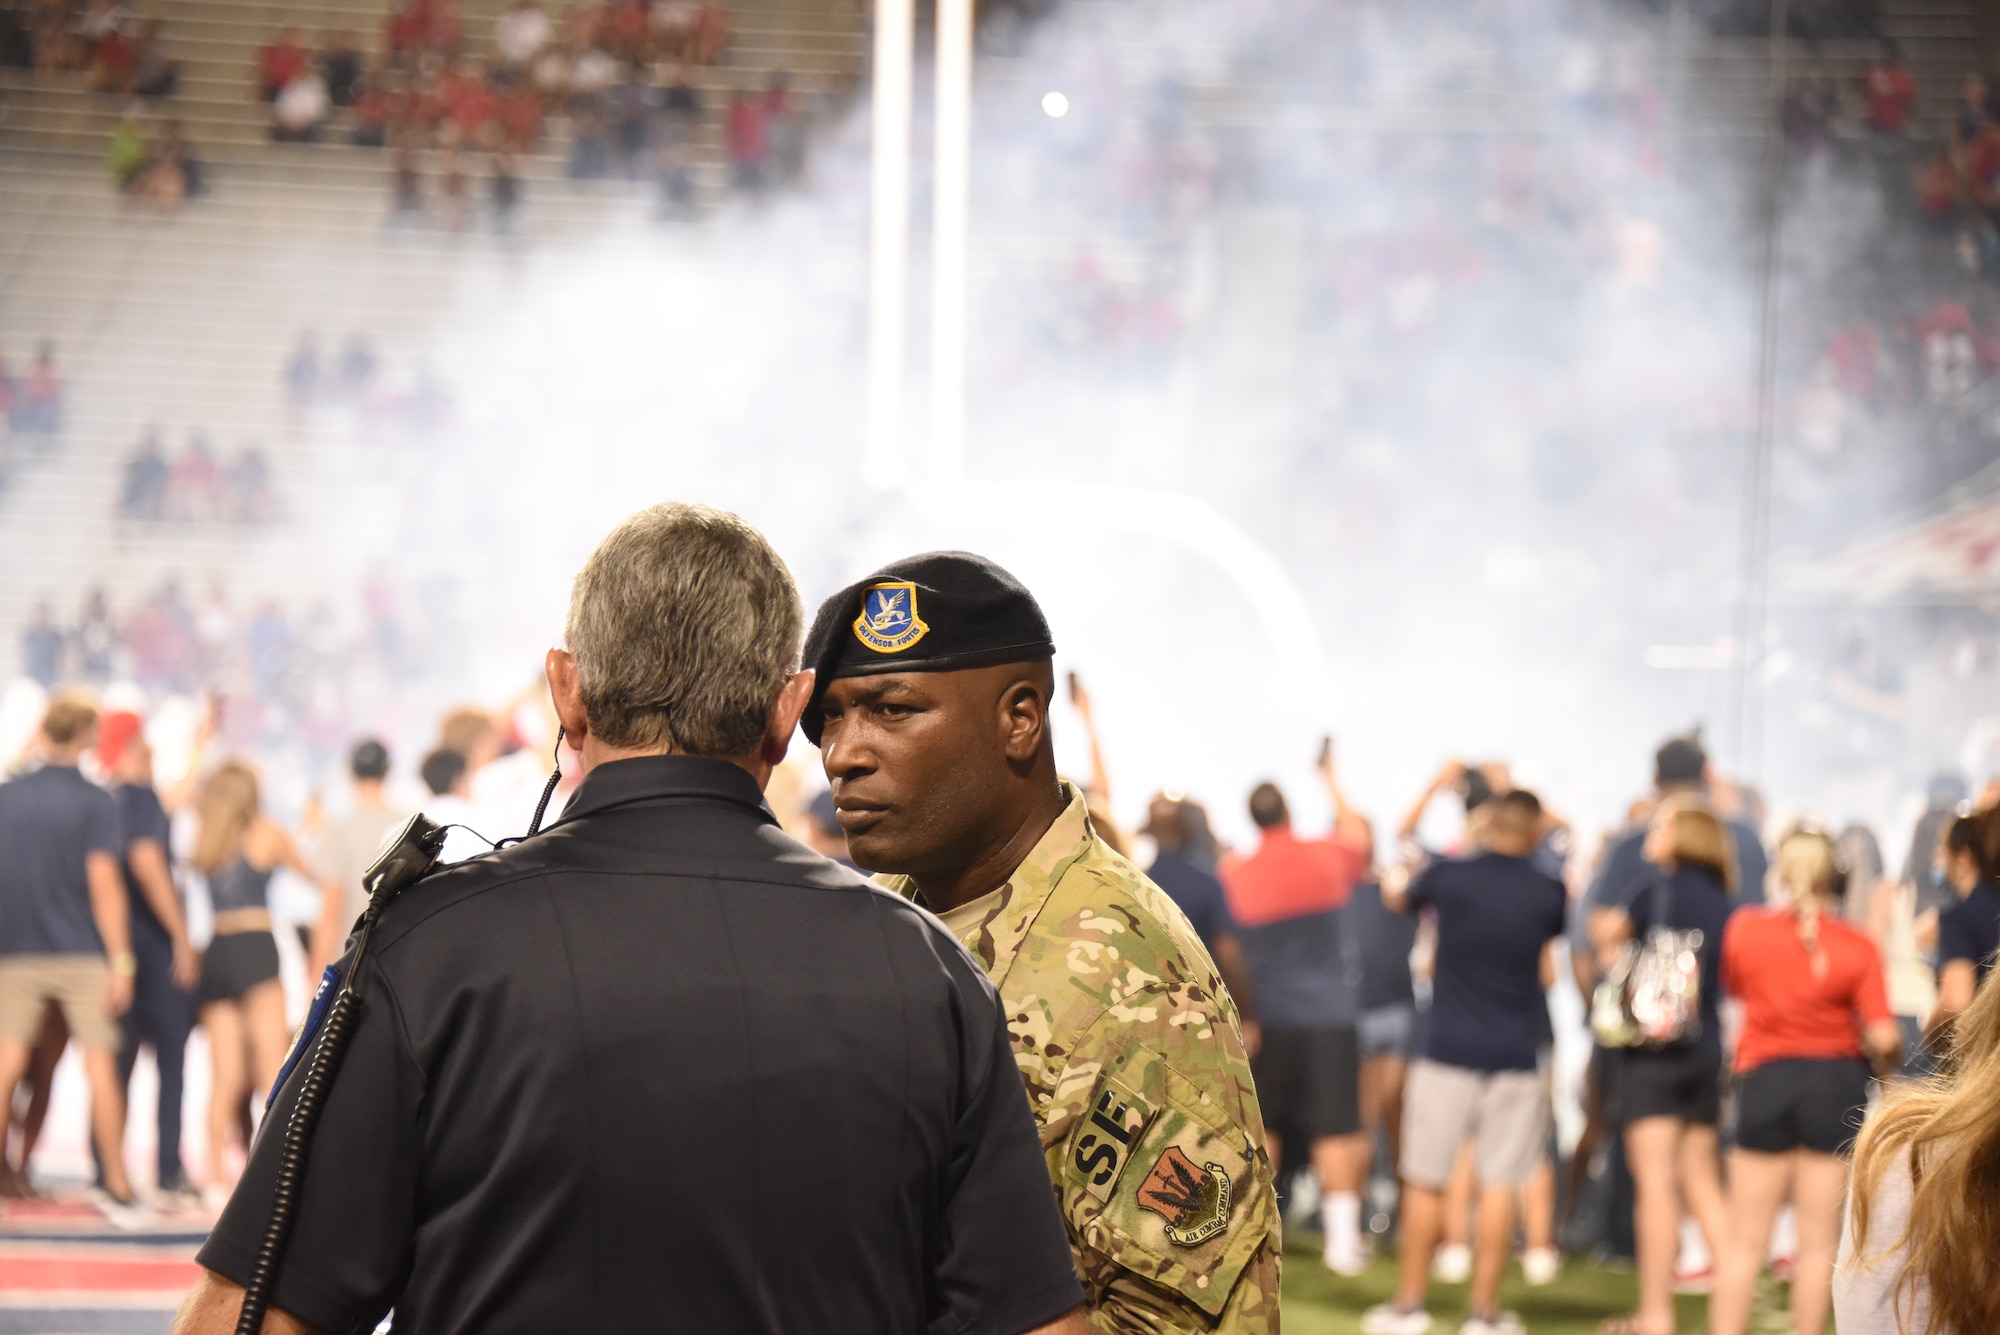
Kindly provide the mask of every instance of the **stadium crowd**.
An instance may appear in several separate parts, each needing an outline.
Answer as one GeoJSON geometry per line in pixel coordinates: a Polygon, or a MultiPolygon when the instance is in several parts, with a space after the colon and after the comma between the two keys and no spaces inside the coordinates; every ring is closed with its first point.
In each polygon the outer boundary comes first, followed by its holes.
{"type": "MultiPolygon", "coordinates": [[[[1370,1335],[1428,1332],[1431,1280],[1471,1283],[1466,1330],[1482,1335],[1523,1329],[1499,1304],[1500,1277],[1517,1252],[1528,1284],[1552,1282],[1567,1252],[1634,1259],[1640,1304],[1607,1335],[1671,1333],[1674,1292],[1710,1291],[1713,1330],[1742,1332],[1766,1257],[1789,1279],[1796,1330],[1823,1330],[1833,1305],[1884,1301],[1872,1260],[1834,1261],[1869,1225],[1843,1229],[1853,1147],[1869,1106],[1886,1099],[1903,1131],[1874,1136],[1874,1164],[1906,1163],[1919,1118],[1949,1105],[1954,1032],[1996,1042],[1983,984],[2000,942],[2000,779],[1975,794],[1949,775],[1935,782],[1899,867],[1867,827],[1772,826],[1760,793],[1718,775],[1695,734],[1666,740],[1622,830],[1581,831],[1497,763],[1446,763],[1386,837],[1349,799],[1328,738],[1317,767],[1334,822],[1323,835],[1296,828],[1287,794],[1266,782],[1247,795],[1254,844],[1223,847],[1202,804],[1179,791],[1153,794],[1140,830],[1120,831],[1089,692],[1071,680],[1092,763],[1080,782],[1101,835],[1147,868],[1187,917],[1237,999],[1286,1208],[1321,1237],[1326,1268],[1358,1276],[1392,1238],[1399,1252],[1396,1296],[1363,1316],[1370,1335]],[[1593,1052],[1582,1089],[1557,1082],[1552,997],[1576,990],[1593,1052]],[[1556,1102],[1576,1097],[1586,1124],[1572,1146],[1556,1136],[1556,1102]]],[[[418,763],[401,765],[378,738],[346,738],[339,782],[281,812],[269,767],[299,765],[258,733],[231,733],[211,708],[156,783],[151,751],[168,719],[131,707],[267,670],[288,632],[271,604],[241,624],[218,586],[193,610],[171,582],[120,623],[97,594],[67,629],[44,606],[23,641],[24,671],[50,693],[41,725],[0,788],[0,839],[49,849],[0,876],[0,983],[39,956],[34,1013],[4,1006],[0,1092],[21,1079],[5,1189],[35,1191],[31,1158],[54,1064],[67,1040],[85,1051],[103,1208],[114,1219],[144,1218],[148,1200],[123,1167],[123,1088],[139,1046],[151,1046],[162,1076],[154,1192],[216,1201],[234,1178],[256,1098],[275,1075],[287,1034],[281,953],[317,972],[358,910],[361,871],[382,833],[412,808],[453,826],[448,860],[524,828],[545,774],[555,721],[540,695],[447,713],[418,763]],[[196,1024],[208,1035],[211,1096],[199,1169],[184,1163],[179,1116],[184,1046],[196,1024]],[[19,936],[26,922],[67,924],[61,939],[19,936]],[[130,986],[101,990],[106,961],[130,986]],[[100,872],[124,908],[105,910],[100,872]]],[[[847,852],[826,792],[796,760],[774,781],[770,800],[790,832],[835,858],[847,852]]],[[[1929,1208],[1906,1168],[1858,1190],[1883,1216],[1929,1208]]]]}
{"type": "Polygon", "coordinates": [[[149,426],[125,464],[117,509],[119,518],[150,523],[263,525],[275,518],[269,462],[259,446],[247,445],[227,461],[218,460],[206,437],[198,431],[190,434],[181,452],[170,461],[158,426],[149,426]]]}

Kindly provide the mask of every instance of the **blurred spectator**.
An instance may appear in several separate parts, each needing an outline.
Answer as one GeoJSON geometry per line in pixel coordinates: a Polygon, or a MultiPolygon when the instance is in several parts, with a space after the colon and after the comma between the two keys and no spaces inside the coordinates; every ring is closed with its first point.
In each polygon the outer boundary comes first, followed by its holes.
{"type": "Polygon", "coordinates": [[[358,90],[350,119],[350,143],[355,147],[380,148],[387,144],[394,100],[380,82],[371,79],[363,81],[358,90]]]}
{"type": "Polygon", "coordinates": [[[517,84],[500,99],[498,118],[502,142],[506,150],[516,154],[532,149],[541,136],[543,110],[541,100],[532,89],[517,84]]]}
{"type": "Polygon", "coordinates": [[[356,333],[349,340],[342,354],[338,370],[338,382],[341,393],[350,398],[362,397],[372,390],[379,370],[379,362],[366,335],[356,333]]]}
{"type": "Polygon", "coordinates": [[[653,138],[655,94],[646,82],[643,71],[635,67],[629,71],[626,80],[607,94],[605,100],[611,142],[619,174],[628,178],[639,176],[646,161],[653,138]]]}
{"type": "Polygon", "coordinates": [[[224,473],[221,510],[224,518],[242,524],[262,524],[271,520],[273,507],[269,465],[261,449],[252,444],[240,451],[224,473]]]}
{"type": "Polygon", "coordinates": [[[81,616],[70,634],[74,657],[73,667],[79,678],[87,684],[102,685],[110,679],[120,642],[120,631],[112,619],[106,595],[102,588],[94,588],[87,594],[81,616]]]}
{"type": "Polygon", "coordinates": [[[37,604],[29,624],[22,632],[21,643],[23,673],[46,690],[52,690],[61,678],[65,643],[63,631],[56,625],[52,608],[46,600],[37,604]]]}
{"type": "Polygon", "coordinates": [[[538,0],[518,0],[494,22],[493,39],[502,72],[512,79],[524,77],[537,58],[554,39],[554,26],[538,0]]]}
{"type": "Polygon", "coordinates": [[[329,823],[316,842],[312,859],[317,870],[339,893],[328,898],[328,909],[336,916],[327,939],[337,940],[368,906],[362,878],[389,832],[406,817],[386,800],[386,781],[390,766],[390,753],[380,741],[367,737],[354,745],[349,757],[353,804],[349,813],[329,823]]]}
{"type": "Polygon", "coordinates": [[[1824,143],[1831,123],[1838,110],[1838,99],[1833,83],[1821,68],[1815,66],[1794,79],[1785,96],[1781,115],[1788,140],[1800,157],[1808,157],[1816,153],[1824,143]]]}
{"type": "Polygon", "coordinates": [[[38,347],[35,359],[17,387],[13,407],[13,430],[23,436],[50,439],[60,435],[63,429],[65,392],[64,379],[56,363],[54,343],[44,340],[38,347]]]}
{"type": "Polygon", "coordinates": [[[500,100],[477,61],[462,60],[439,82],[437,99],[447,118],[445,144],[453,147],[482,145],[499,112],[500,100]]]}
{"type": "Polygon", "coordinates": [[[134,90],[137,49],[135,41],[122,25],[113,25],[91,43],[89,63],[84,73],[84,86],[88,91],[130,94],[134,90]]]}
{"type": "Polygon", "coordinates": [[[496,230],[504,234],[512,231],[522,201],[522,188],[518,161],[510,151],[493,154],[490,182],[490,194],[496,230]]]}
{"type": "Polygon", "coordinates": [[[1962,86],[1960,105],[1955,124],[1955,133],[1959,144],[1969,146],[1978,138],[1992,120],[1989,105],[1987,81],[1976,74],[1967,77],[1962,86]]]}
{"type": "Polygon", "coordinates": [[[321,360],[318,337],[309,331],[301,335],[298,343],[284,364],[282,375],[288,401],[295,410],[305,408],[311,404],[319,391],[321,378],[321,360]]]}
{"type": "Polygon", "coordinates": [[[266,103],[275,102],[283,91],[309,68],[309,57],[294,27],[284,27],[257,52],[258,97],[266,103]]]}
{"type": "Polygon", "coordinates": [[[275,142],[316,143],[331,113],[333,105],[326,80],[316,69],[307,66],[285,84],[272,104],[270,135],[275,142]]]}
{"type": "Polygon", "coordinates": [[[771,74],[764,98],[769,150],[768,180],[774,183],[786,183],[795,177],[802,164],[804,141],[794,99],[791,94],[789,75],[782,70],[771,74]]]}
{"type": "Polygon", "coordinates": [[[129,187],[146,161],[147,151],[147,138],[136,120],[133,110],[128,110],[114,125],[107,140],[104,160],[106,171],[121,192],[129,187]]]}
{"type": "Polygon", "coordinates": [[[166,459],[157,426],[149,426],[135,452],[125,466],[119,509],[122,518],[137,520],[158,520],[164,515],[171,469],[166,459]]]}
{"type": "Polygon", "coordinates": [[[427,212],[425,188],[421,171],[415,151],[406,144],[397,148],[391,176],[391,200],[389,221],[391,225],[420,221],[427,212]]]}
{"type": "Polygon", "coordinates": [[[174,120],[166,123],[160,135],[148,145],[145,161],[129,185],[127,195],[133,199],[164,211],[171,211],[202,191],[201,163],[184,137],[181,122],[174,120]]]}
{"type": "Polygon", "coordinates": [[[180,456],[173,464],[169,482],[167,518],[181,521],[204,522],[214,515],[220,482],[220,471],[205,438],[197,432],[190,437],[180,456]]]}
{"type": "Polygon", "coordinates": [[[1907,127],[1910,111],[1917,94],[1917,86],[1895,43],[1885,41],[1882,52],[1857,79],[1867,104],[1866,123],[1874,133],[1901,135],[1907,127]]]}
{"type": "Polygon", "coordinates": [[[755,192],[761,189],[770,148],[770,117],[766,101],[739,89],[731,92],[725,117],[724,134],[734,184],[738,189],[755,192]]]}
{"type": "Polygon", "coordinates": [[[138,97],[152,99],[172,96],[178,87],[181,65],[168,54],[162,34],[162,24],[156,20],[149,20],[141,26],[136,45],[130,92],[138,97]]]}
{"type": "Polygon", "coordinates": [[[364,72],[364,59],[355,46],[352,33],[344,30],[337,30],[328,34],[325,45],[318,57],[318,68],[333,106],[343,108],[354,105],[364,72]]]}

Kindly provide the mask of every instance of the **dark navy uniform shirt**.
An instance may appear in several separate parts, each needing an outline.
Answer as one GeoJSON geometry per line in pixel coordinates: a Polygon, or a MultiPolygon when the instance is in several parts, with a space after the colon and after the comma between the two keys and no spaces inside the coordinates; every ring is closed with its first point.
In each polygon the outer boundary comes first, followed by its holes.
{"type": "MultiPolygon", "coordinates": [[[[329,1332],[366,1332],[393,1304],[398,1332],[855,1332],[1011,1335],[1051,1321],[1083,1301],[996,995],[977,965],[931,915],[812,853],[782,834],[747,772],[722,760],[649,756],[597,766],[557,823],[537,839],[445,869],[401,892],[382,916],[360,980],[361,1015],[311,1148],[298,1220],[275,1291],[276,1305],[329,1332]]],[[[198,1260],[238,1284],[247,1281],[267,1217],[282,1135],[302,1074],[286,1081],[240,1185],[198,1260]]]]}

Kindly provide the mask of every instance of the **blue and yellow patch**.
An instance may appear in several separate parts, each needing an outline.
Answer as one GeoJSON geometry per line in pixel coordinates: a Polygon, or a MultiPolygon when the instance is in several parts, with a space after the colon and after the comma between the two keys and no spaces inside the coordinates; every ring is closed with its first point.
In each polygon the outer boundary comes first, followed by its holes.
{"type": "Polygon", "coordinates": [[[858,641],[877,652],[891,654],[906,650],[923,638],[930,628],[918,617],[916,585],[909,582],[886,582],[873,585],[864,591],[861,612],[852,625],[858,641]]]}

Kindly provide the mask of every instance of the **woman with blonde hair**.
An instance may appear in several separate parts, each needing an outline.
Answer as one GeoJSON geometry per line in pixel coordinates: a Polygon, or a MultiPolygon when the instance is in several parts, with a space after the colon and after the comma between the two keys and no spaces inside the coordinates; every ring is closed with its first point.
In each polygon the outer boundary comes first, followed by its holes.
{"type": "Polygon", "coordinates": [[[1625,908],[1597,909],[1590,927],[1607,972],[1627,940],[1643,940],[1655,928],[1698,933],[1699,1029],[1685,1041],[1655,1048],[1634,1048],[1607,1054],[1612,1068],[1606,1112],[1622,1133],[1635,1188],[1634,1224],[1639,1285],[1638,1311],[1603,1322],[1600,1335],[1674,1335],[1677,1325],[1672,1299],[1683,1209],[1697,1221],[1712,1257],[1723,1251],[1724,1207],[1717,1146],[1723,1054],[1719,1013],[1721,953],[1727,924],[1739,905],[1734,895],[1735,860],[1730,831],[1701,798],[1677,795],[1660,803],[1641,850],[1655,871],[1625,908]]]}
{"type": "Polygon", "coordinates": [[[1993,1280],[1994,1257],[2000,1256],[2000,1215],[1992,1207],[2000,1195],[2000,988],[1981,988],[1953,1027],[1942,1075],[1905,1085],[1890,1095],[1857,1139],[1848,1226],[1834,1283],[1834,1306],[1839,1330],[1904,1335],[1963,1335],[2000,1330],[2000,1285],[1993,1280]]]}
{"type": "Polygon", "coordinates": [[[197,994],[200,1024],[208,1035],[212,1066],[205,1187],[211,1194],[227,1190],[226,1149],[241,1124],[245,1102],[254,1091],[269,1089],[282,1065],[288,1039],[276,941],[267,896],[273,873],[282,866],[317,884],[320,878],[307,867],[290,835],[261,812],[258,778],[246,763],[231,761],[220,766],[205,782],[197,806],[201,826],[191,862],[205,876],[214,912],[214,936],[205,954],[197,994]]]}
{"type": "Polygon", "coordinates": [[[1865,1057],[1892,1062],[1900,1047],[1900,1033],[1887,1004],[1882,957],[1867,934],[1833,915],[1844,881],[1833,844],[1824,834],[1802,828],[1780,841],[1774,874],[1782,900],[1767,907],[1746,907],[1733,916],[1723,939],[1723,985],[1743,1002],[1744,1016],[1735,1059],[1738,1109],[1737,1142],[1729,1161],[1729,1245],[1721,1249],[1709,1313],[1712,1335],[1743,1335],[1777,1215],[1789,1196],[1795,1208],[1799,1242],[1791,1283],[1791,1310],[1795,1335],[1823,1335],[1830,1312],[1832,1276],[1848,1177],[1847,1155],[1865,1110],[1871,1075],[1865,1057]]]}

